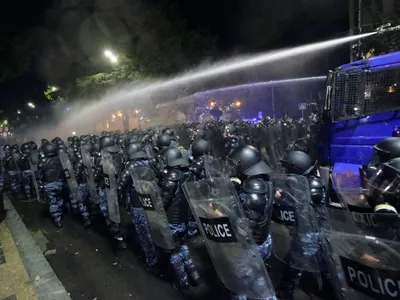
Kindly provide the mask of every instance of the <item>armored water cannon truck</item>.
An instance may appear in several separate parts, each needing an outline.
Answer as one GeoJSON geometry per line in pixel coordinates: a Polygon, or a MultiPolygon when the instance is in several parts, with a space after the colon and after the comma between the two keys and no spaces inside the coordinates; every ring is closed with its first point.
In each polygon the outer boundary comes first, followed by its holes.
{"type": "Polygon", "coordinates": [[[321,167],[321,175],[325,178],[333,174],[335,178],[342,178],[341,182],[345,182],[349,190],[354,189],[355,193],[359,193],[360,183],[360,167],[369,163],[372,157],[374,145],[386,138],[400,135],[400,51],[366,59],[343,65],[328,73],[326,88],[326,96],[324,108],[324,120],[321,134],[323,138],[320,148],[320,153],[321,167]]]}

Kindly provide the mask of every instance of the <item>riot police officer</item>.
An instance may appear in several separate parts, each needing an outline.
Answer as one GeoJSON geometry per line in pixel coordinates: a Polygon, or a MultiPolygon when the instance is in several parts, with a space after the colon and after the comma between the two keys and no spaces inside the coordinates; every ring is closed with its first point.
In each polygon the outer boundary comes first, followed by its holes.
{"type": "MultiPolygon", "coordinates": [[[[245,145],[232,150],[227,159],[233,167],[232,181],[237,189],[246,217],[248,218],[251,230],[261,256],[264,261],[268,259],[271,255],[272,239],[270,235],[270,227],[272,212],[272,197],[273,199],[272,185],[269,181],[269,177],[273,170],[262,160],[261,153],[253,146],[245,145]]],[[[246,299],[245,295],[234,295],[232,299],[246,299]]]]}
{"type": "Polygon", "coordinates": [[[400,137],[391,137],[383,140],[378,143],[374,146],[373,154],[371,160],[368,164],[363,166],[360,168],[361,182],[361,187],[365,189],[367,185],[365,185],[372,176],[372,175],[376,173],[377,168],[381,163],[385,163],[391,159],[395,158],[400,157],[400,137]]]}
{"type": "MultiPolygon", "coordinates": [[[[104,218],[107,225],[112,238],[117,248],[122,250],[127,248],[125,241],[120,231],[120,223],[112,220],[109,214],[109,202],[113,202],[114,208],[118,208],[118,198],[107,199],[107,196],[112,196],[111,194],[107,195],[106,188],[110,189],[114,188],[110,186],[110,181],[116,178],[109,178],[109,174],[106,174],[104,170],[106,162],[102,159],[106,156],[110,156],[111,160],[116,156],[120,149],[115,143],[114,139],[109,136],[104,136],[100,138],[100,150],[104,153],[97,153],[96,156],[95,167],[96,165],[95,174],[95,179],[97,184],[98,192],[99,204],[100,210],[104,218]]],[[[112,211],[116,214],[114,219],[119,219],[119,210],[117,211],[112,211]]],[[[113,164],[113,161],[108,163],[113,164]]],[[[115,166],[111,168],[116,168],[115,166]]]]}
{"type": "Polygon", "coordinates": [[[62,228],[61,220],[63,213],[64,200],[62,193],[64,185],[65,178],[62,166],[58,156],[57,147],[53,144],[48,142],[43,144],[41,148],[41,152],[43,156],[41,160],[38,165],[38,177],[39,185],[43,186],[44,192],[45,197],[49,204],[49,210],[52,217],[54,225],[59,228],[62,228]]]}
{"type": "Polygon", "coordinates": [[[25,143],[21,145],[21,153],[22,151],[21,163],[22,181],[25,193],[26,198],[30,201],[32,197],[31,193],[32,189],[34,172],[31,168],[29,161],[31,157],[31,151],[32,153],[31,144],[29,143],[25,143]]]}
{"type": "Polygon", "coordinates": [[[163,201],[168,220],[175,242],[175,248],[172,252],[170,258],[170,262],[174,271],[176,281],[174,285],[177,289],[186,292],[192,287],[192,283],[198,282],[200,278],[199,274],[193,263],[193,261],[190,255],[188,246],[184,242],[184,238],[187,233],[190,210],[189,206],[182,189],[182,185],[186,182],[192,180],[188,167],[188,163],[179,150],[175,147],[171,147],[162,152],[162,158],[167,168],[163,172],[163,177],[161,187],[163,201]]]}
{"type": "MultiPolygon", "coordinates": [[[[78,185],[76,197],[71,198],[71,205],[73,210],[76,215],[80,215],[82,219],[84,227],[86,228],[91,226],[91,219],[89,211],[87,205],[91,196],[89,191],[88,184],[87,180],[88,174],[82,159],[82,155],[78,152],[71,152],[71,162],[74,167],[75,176],[78,185]]],[[[91,145],[87,143],[80,146],[85,147],[89,150],[91,147],[91,145]]]]}
{"type": "MultiPolygon", "coordinates": [[[[325,203],[326,199],[326,192],[324,184],[321,178],[316,175],[316,163],[305,153],[301,151],[291,151],[281,161],[283,167],[288,175],[288,180],[290,180],[290,173],[307,177],[309,187],[311,196],[311,203],[308,203],[313,206],[316,217],[322,226],[327,219],[325,203]]],[[[293,238],[293,246],[288,256],[296,257],[300,256],[309,257],[315,256],[321,250],[317,241],[316,232],[298,232],[298,236],[293,238]]],[[[294,292],[300,281],[303,271],[303,270],[290,266],[292,265],[285,264],[283,275],[283,277],[277,288],[277,294],[279,299],[292,299],[294,292]]],[[[311,230],[314,227],[310,226],[306,229],[311,230]]]]}
{"type": "Polygon", "coordinates": [[[131,143],[127,145],[126,154],[128,159],[124,170],[121,174],[121,179],[118,186],[119,196],[124,197],[127,193],[128,199],[128,206],[138,238],[146,258],[146,263],[152,270],[156,270],[155,266],[158,262],[158,257],[155,245],[152,240],[149,226],[137,192],[133,183],[130,170],[140,167],[148,167],[150,170],[148,156],[142,149],[141,145],[138,143],[131,143]]]}

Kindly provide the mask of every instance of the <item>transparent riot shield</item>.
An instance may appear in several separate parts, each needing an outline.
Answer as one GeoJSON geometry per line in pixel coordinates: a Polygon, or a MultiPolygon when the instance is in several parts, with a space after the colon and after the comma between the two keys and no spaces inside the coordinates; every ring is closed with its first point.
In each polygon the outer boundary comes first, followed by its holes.
{"type": "Polygon", "coordinates": [[[368,209],[369,207],[368,203],[363,195],[360,187],[361,179],[359,171],[349,170],[348,171],[340,170],[339,172],[335,171],[332,172],[332,185],[333,189],[337,192],[339,202],[348,210],[348,206],[352,206],[357,207],[363,209],[368,209]]]}
{"type": "Polygon", "coordinates": [[[87,178],[87,183],[90,195],[91,200],[94,204],[98,204],[99,203],[98,196],[96,191],[96,187],[94,179],[93,165],[90,154],[87,150],[82,147],[81,150],[83,163],[86,168],[88,177],[87,178]]]}
{"type": "Polygon", "coordinates": [[[391,240],[400,242],[400,217],[398,214],[390,213],[374,213],[369,206],[367,199],[367,190],[360,189],[356,192],[353,186],[349,185],[347,181],[340,177],[333,174],[333,181],[337,194],[338,199],[341,204],[343,209],[329,209],[329,220],[332,230],[341,231],[353,234],[367,234],[367,235],[383,239],[391,240]],[[349,208],[352,205],[359,208],[357,211],[353,211],[349,208]]]}
{"type": "Polygon", "coordinates": [[[108,211],[110,220],[120,224],[121,221],[119,209],[119,205],[117,191],[116,175],[116,171],[115,167],[113,163],[113,158],[112,154],[102,150],[101,155],[101,161],[103,168],[104,182],[106,191],[108,207],[108,211]]]}
{"type": "Polygon", "coordinates": [[[275,293],[269,276],[256,244],[253,239],[250,227],[239,200],[235,189],[233,185],[227,178],[220,177],[194,182],[188,182],[183,185],[183,190],[198,224],[209,254],[220,279],[228,289],[239,295],[244,295],[250,298],[256,299],[273,297],[275,293]]]}
{"type": "Polygon", "coordinates": [[[220,159],[216,159],[211,156],[205,154],[204,159],[204,166],[205,174],[206,178],[210,178],[221,177],[230,178],[231,172],[232,174],[232,169],[228,162],[220,159]]]}
{"type": "Polygon", "coordinates": [[[32,150],[30,158],[30,160],[34,166],[37,166],[39,162],[39,154],[38,150],[32,150]]]}
{"type": "Polygon", "coordinates": [[[271,228],[271,232],[273,243],[273,251],[275,256],[284,263],[295,269],[304,270],[310,272],[319,272],[319,268],[318,259],[316,254],[319,248],[319,234],[317,219],[313,208],[311,205],[311,199],[310,190],[307,178],[299,175],[290,174],[288,175],[275,175],[274,180],[275,193],[271,228]]]}
{"type": "Polygon", "coordinates": [[[21,153],[17,152],[13,152],[12,155],[12,160],[16,168],[17,174],[20,181],[21,183],[22,181],[22,173],[19,164],[21,161],[21,153]]]}
{"type": "Polygon", "coordinates": [[[329,230],[325,231],[326,243],[331,254],[329,262],[331,268],[333,283],[337,297],[344,299],[366,300],[381,299],[399,299],[400,293],[400,243],[396,241],[385,240],[361,233],[361,227],[357,228],[358,234],[347,233],[349,223],[355,223],[350,220],[343,218],[343,214],[330,215],[334,222],[337,230],[329,230]],[[334,216],[338,216],[335,220],[334,216]]]}
{"type": "Polygon", "coordinates": [[[30,169],[32,173],[32,182],[34,186],[35,191],[38,202],[42,203],[46,203],[44,199],[41,199],[40,195],[39,188],[36,177],[37,167],[39,158],[39,154],[38,151],[34,150],[34,152],[33,150],[29,159],[29,163],[30,169]]]}
{"type": "Polygon", "coordinates": [[[174,249],[174,243],[172,234],[164,208],[154,172],[148,167],[137,167],[130,170],[136,192],[147,217],[149,226],[151,231],[151,236],[155,244],[162,249],[174,249]]]}
{"type": "Polygon", "coordinates": [[[75,200],[75,203],[77,198],[78,186],[74,171],[68,155],[68,153],[60,153],[59,156],[68,185],[69,189],[70,189],[71,195],[75,200]]]}
{"type": "Polygon", "coordinates": [[[0,155],[1,171],[1,175],[4,182],[6,180],[6,176],[5,161],[5,155],[2,149],[0,150],[2,151],[0,155]]]}

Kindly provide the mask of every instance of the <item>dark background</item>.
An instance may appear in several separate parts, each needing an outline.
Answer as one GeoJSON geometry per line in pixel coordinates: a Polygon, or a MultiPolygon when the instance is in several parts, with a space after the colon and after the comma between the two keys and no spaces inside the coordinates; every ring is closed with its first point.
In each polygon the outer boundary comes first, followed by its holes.
{"type": "MultiPolygon", "coordinates": [[[[348,0],[282,0],[278,1],[252,0],[243,1],[235,0],[179,0],[171,1],[143,0],[144,5],[154,5],[163,1],[162,5],[171,7],[173,13],[165,12],[167,20],[173,22],[178,17],[192,30],[206,37],[212,37],[215,41],[216,50],[211,57],[202,58],[215,60],[242,53],[253,53],[294,46],[341,36],[348,34],[348,0]]],[[[92,61],[93,54],[78,47],[72,42],[80,33],[76,29],[85,20],[81,16],[96,12],[96,7],[101,6],[103,1],[64,0],[60,1],[43,0],[39,1],[3,1],[0,5],[0,41],[9,39],[16,35],[27,36],[35,32],[36,45],[29,50],[32,55],[29,61],[29,68],[20,74],[3,81],[0,85],[0,108],[11,113],[33,99],[39,110],[26,112],[34,115],[45,110],[47,103],[43,96],[43,91],[47,83],[72,84],[78,77],[95,73],[108,67],[92,61]],[[77,11],[74,18],[68,18],[68,13],[77,11]],[[63,39],[56,47],[53,42],[63,39]]],[[[273,78],[283,78],[307,75],[325,75],[327,70],[348,61],[348,45],[326,52],[307,62],[287,62],[273,68],[276,73],[273,78]]],[[[16,59],[0,53],[0,67],[16,59]]],[[[137,6],[137,1],[121,1],[120,9],[128,11],[127,5],[137,6]]],[[[198,56],[190,62],[194,66],[201,61],[198,56]]],[[[119,36],[114,34],[114,39],[118,40],[119,36]]],[[[97,44],[95,40],[87,42],[97,44]]],[[[115,1],[117,6],[120,1],[115,1]]],[[[22,57],[16,61],[25,59],[22,57]]]]}

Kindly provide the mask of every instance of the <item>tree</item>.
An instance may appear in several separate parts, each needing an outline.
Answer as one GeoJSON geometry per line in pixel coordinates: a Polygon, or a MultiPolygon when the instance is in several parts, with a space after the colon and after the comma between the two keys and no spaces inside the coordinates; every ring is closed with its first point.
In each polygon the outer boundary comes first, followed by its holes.
{"type": "MultiPolygon", "coordinates": [[[[379,27],[386,24],[391,23],[393,26],[400,25],[400,3],[397,1],[389,2],[391,1],[373,0],[364,0],[362,10],[361,9],[362,22],[361,26],[363,32],[369,32],[374,31],[379,27]]],[[[400,50],[400,37],[397,31],[393,32],[388,32],[370,37],[362,41],[362,46],[361,51],[364,57],[383,54],[400,50]]]]}
{"type": "Polygon", "coordinates": [[[104,72],[82,77],[77,79],[76,82],[77,87],[84,93],[97,91],[101,91],[105,88],[116,85],[116,84],[127,81],[132,82],[139,82],[145,79],[145,76],[140,73],[136,68],[132,60],[124,54],[120,54],[118,57],[118,63],[111,72],[107,73],[104,72]]]}
{"type": "MultiPolygon", "coordinates": [[[[139,82],[150,78],[170,75],[189,68],[198,62],[206,56],[214,56],[217,51],[215,46],[216,42],[214,38],[206,38],[195,31],[189,29],[176,13],[177,9],[164,2],[160,4],[146,5],[142,4],[134,7],[131,11],[119,11],[120,7],[130,7],[130,5],[120,5],[112,12],[125,27],[128,37],[120,38],[124,43],[119,43],[122,50],[118,57],[118,62],[111,72],[103,72],[76,79],[77,87],[86,94],[100,91],[107,87],[123,82],[139,82]]],[[[113,28],[107,28],[112,32],[113,28]]],[[[107,26],[102,23],[102,27],[107,26]]],[[[109,11],[113,9],[108,7],[109,11]]]]}
{"type": "Polygon", "coordinates": [[[52,86],[48,85],[46,91],[45,89],[44,94],[47,100],[55,102],[66,102],[68,101],[68,97],[64,90],[61,89],[55,86],[52,86]]]}

